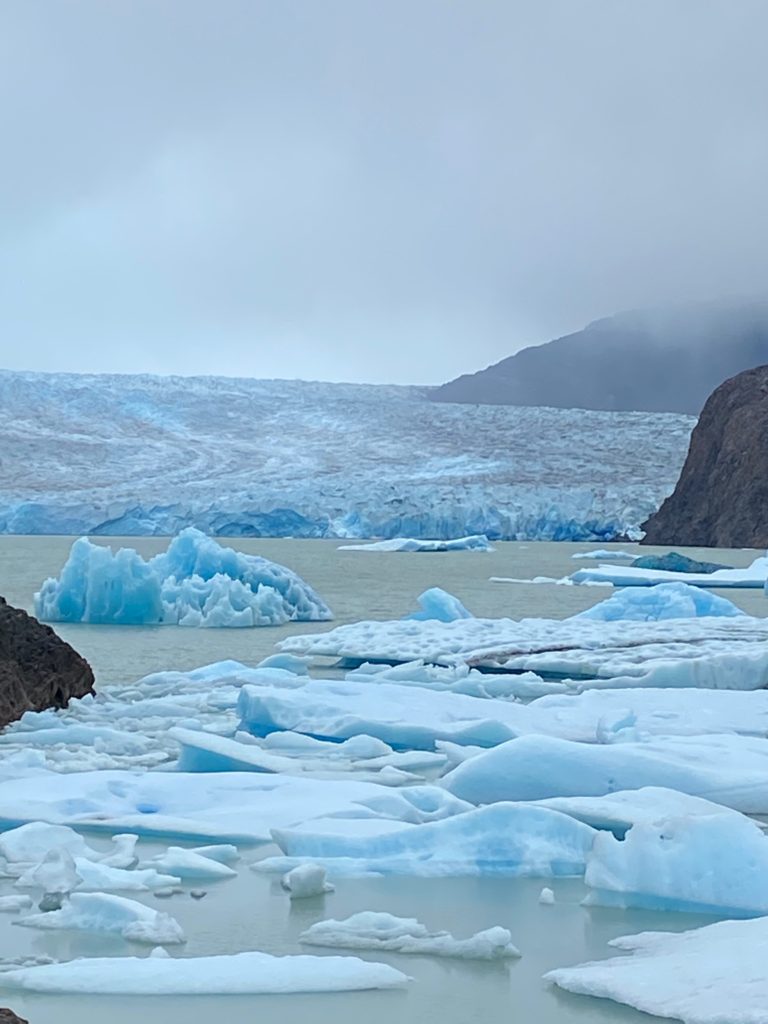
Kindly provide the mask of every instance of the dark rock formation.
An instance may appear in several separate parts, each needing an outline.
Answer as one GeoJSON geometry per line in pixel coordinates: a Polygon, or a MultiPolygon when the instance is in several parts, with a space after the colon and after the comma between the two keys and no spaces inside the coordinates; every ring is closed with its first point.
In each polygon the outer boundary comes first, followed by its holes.
{"type": "Polygon", "coordinates": [[[49,627],[42,624],[22,610],[14,608],[0,597],[0,728],[19,718],[26,711],[65,707],[72,698],[77,698],[93,692],[94,675],[87,661],[49,627]]]}
{"type": "Polygon", "coordinates": [[[736,305],[705,305],[623,313],[591,323],[583,330],[536,347],[529,347],[484,370],[457,379],[432,390],[429,397],[436,401],[611,410],[628,410],[698,414],[708,396],[721,381],[745,369],[768,362],[768,302],[736,305]]]}
{"type": "Polygon", "coordinates": [[[4,1008],[0,1008],[0,1024],[28,1024],[28,1021],[17,1016],[13,1011],[4,1008]]]}
{"type": "Polygon", "coordinates": [[[688,454],[675,490],[643,527],[646,532],[643,544],[768,548],[768,366],[761,366],[741,373],[720,385],[707,401],[692,435],[688,454]]]}

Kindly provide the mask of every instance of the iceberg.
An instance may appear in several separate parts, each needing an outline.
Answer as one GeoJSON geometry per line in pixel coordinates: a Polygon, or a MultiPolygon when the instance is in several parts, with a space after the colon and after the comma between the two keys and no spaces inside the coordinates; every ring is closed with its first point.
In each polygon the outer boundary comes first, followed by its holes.
{"type": "Polygon", "coordinates": [[[187,528],[172,540],[167,550],[146,561],[134,549],[122,548],[115,553],[109,548],[97,545],[83,537],[75,542],[58,579],[47,579],[35,597],[35,614],[43,621],[105,623],[120,625],[159,624],[217,627],[245,627],[278,625],[291,621],[320,621],[332,618],[332,613],[319,596],[294,572],[258,556],[244,554],[222,546],[195,528],[187,528]]]}
{"type": "Polygon", "coordinates": [[[631,561],[635,560],[635,554],[615,549],[595,549],[574,553],[571,557],[576,560],[602,560],[606,561],[615,560],[626,560],[631,561]]]}
{"type": "Polygon", "coordinates": [[[651,554],[638,557],[632,561],[632,567],[645,569],[664,570],[686,573],[706,574],[726,569],[733,569],[733,567],[725,564],[698,561],[674,551],[661,554],[651,554]]]}
{"type": "Polygon", "coordinates": [[[527,736],[507,742],[461,763],[440,781],[455,796],[474,804],[486,804],[498,801],[537,801],[553,797],[601,796],[621,790],[651,786],[662,787],[701,797],[745,813],[768,814],[768,740],[732,735],[699,737],[655,737],[646,741],[604,745],[579,743],[545,736],[527,736]]]}
{"type": "Polygon", "coordinates": [[[424,592],[417,598],[421,610],[405,616],[406,620],[422,621],[427,620],[436,620],[444,622],[449,622],[461,619],[473,618],[471,614],[457,598],[438,587],[433,587],[424,592]]]}
{"type": "Polygon", "coordinates": [[[538,902],[543,905],[553,905],[556,901],[554,891],[548,887],[543,887],[540,892],[538,902]]]}
{"type": "Polygon", "coordinates": [[[363,961],[355,957],[275,956],[260,952],[243,952],[229,955],[182,958],[151,956],[142,958],[128,957],[90,958],[7,971],[2,974],[3,988],[43,993],[136,996],[194,995],[240,995],[337,992],[400,987],[410,980],[403,973],[388,965],[363,961]]]}
{"type": "Polygon", "coordinates": [[[0,532],[22,534],[173,536],[191,524],[213,537],[451,538],[483,533],[491,539],[608,541],[620,535],[640,536],[637,528],[675,487],[695,420],[687,416],[488,406],[471,409],[431,402],[422,389],[250,379],[16,373],[0,371],[0,439],[4,461],[0,490],[0,532]],[[599,450],[602,458],[585,460],[583,452],[599,450]],[[18,484],[32,477],[35,492],[18,484]]]}
{"type": "Polygon", "coordinates": [[[300,942],[317,946],[425,955],[474,960],[498,960],[519,957],[521,952],[511,943],[511,932],[501,927],[492,927],[465,939],[456,939],[447,931],[431,932],[416,919],[396,917],[388,913],[365,911],[354,914],[343,920],[328,919],[314,924],[300,935],[300,942]]]}
{"type": "Polygon", "coordinates": [[[682,582],[696,587],[725,589],[730,588],[763,588],[768,578],[768,556],[762,556],[755,559],[748,567],[697,573],[633,567],[599,566],[593,569],[580,569],[569,578],[576,584],[600,582],[609,583],[617,587],[647,587],[665,583],[682,582]]]}
{"type": "Polygon", "coordinates": [[[149,861],[145,866],[184,880],[203,880],[208,881],[235,877],[237,872],[226,864],[192,850],[171,846],[162,854],[149,861]]]}
{"type": "Polygon", "coordinates": [[[758,825],[743,815],[715,814],[656,819],[655,823],[639,823],[630,828],[622,842],[608,832],[599,834],[588,858],[585,880],[591,889],[584,904],[717,914],[730,917],[747,917],[768,913],[768,838],[758,825]]]}
{"type": "Polygon", "coordinates": [[[186,941],[183,931],[177,921],[167,914],[158,912],[134,900],[104,893],[73,893],[59,910],[24,917],[14,923],[20,926],[46,930],[79,930],[118,934],[129,941],[159,945],[181,944],[186,941]]]}
{"type": "Polygon", "coordinates": [[[322,864],[334,875],[406,875],[426,877],[490,875],[543,877],[582,874],[595,834],[594,829],[566,815],[544,808],[517,804],[501,803],[494,806],[471,810],[447,819],[376,835],[342,835],[311,831],[310,825],[300,831],[273,829],[273,839],[287,857],[263,861],[253,866],[258,870],[284,870],[300,857],[322,864]]]}
{"type": "Polygon", "coordinates": [[[641,590],[630,588],[619,590],[616,594],[592,607],[571,617],[577,620],[610,621],[653,621],[702,617],[723,617],[746,616],[744,612],[727,599],[686,583],[663,583],[641,590]]]}
{"type": "Polygon", "coordinates": [[[39,888],[48,893],[70,892],[75,889],[79,892],[99,892],[103,890],[132,891],[143,892],[179,883],[179,878],[159,873],[153,868],[134,870],[120,869],[79,857],[72,859],[68,851],[49,851],[40,865],[30,867],[19,876],[15,883],[16,887],[31,889],[39,888]]]}
{"type": "Polygon", "coordinates": [[[570,992],[613,1000],[649,1014],[681,1021],[685,1024],[764,1024],[768,1002],[768,977],[765,971],[765,949],[768,942],[768,917],[749,921],[726,921],[677,934],[649,932],[614,939],[608,944],[630,955],[550,971],[544,978],[570,992]]]}
{"type": "Polygon", "coordinates": [[[18,913],[24,910],[31,908],[33,904],[32,898],[27,895],[9,895],[4,896],[0,896],[0,912],[11,913],[18,913]]]}
{"type": "Polygon", "coordinates": [[[282,887],[289,892],[291,899],[311,898],[327,894],[334,891],[334,886],[326,881],[326,871],[323,866],[306,862],[294,868],[285,874],[281,881],[282,887]]]}
{"type": "Polygon", "coordinates": [[[470,550],[485,551],[493,551],[487,536],[483,535],[474,535],[448,540],[433,540],[413,538],[396,538],[367,544],[349,545],[341,545],[338,550],[372,551],[387,552],[441,552],[470,550]]]}

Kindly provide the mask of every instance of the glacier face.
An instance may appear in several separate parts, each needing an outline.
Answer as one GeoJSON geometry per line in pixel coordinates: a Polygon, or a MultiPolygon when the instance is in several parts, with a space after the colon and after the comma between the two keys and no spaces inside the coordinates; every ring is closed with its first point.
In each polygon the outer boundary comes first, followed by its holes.
{"type": "Polygon", "coordinates": [[[511,407],[443,405],[430,402],[421,388],[242,379],[21,373],[0,370],[0,533],[22,534],[172,535],[190,524],[217,536],[385,537],[448,538],[480,533],[494,539],[609,540],[641,523],[675,486],[694,419],[677,415],[511,407]]]}

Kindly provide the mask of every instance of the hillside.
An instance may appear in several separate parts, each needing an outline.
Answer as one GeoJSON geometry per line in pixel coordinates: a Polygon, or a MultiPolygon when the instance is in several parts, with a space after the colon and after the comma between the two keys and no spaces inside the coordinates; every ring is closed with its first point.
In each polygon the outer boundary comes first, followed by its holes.
{"type": "Polygon", "coordinates": [[[433,401],[629,411],[674,412],[697,415],[712,390],[725,379],[741,371],[768,362],[768,302],[737,305],[706,305],[623,313],[591,323],[582,331],[521,351],[484,370],[458,378],[430,392],[433,401]]]}

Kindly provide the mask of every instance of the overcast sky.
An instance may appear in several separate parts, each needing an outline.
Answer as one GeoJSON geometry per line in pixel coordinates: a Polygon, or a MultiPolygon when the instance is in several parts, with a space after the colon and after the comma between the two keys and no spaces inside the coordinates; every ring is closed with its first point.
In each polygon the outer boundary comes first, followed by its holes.
{"type": "Polygon", "coordinates": [[[420,383],[439,383],[623,308],[768,291],[768,3],[764,0],[122,0],[4,0],[0,6],[0,366],[44,370],[198,373],[420,383]]]}

